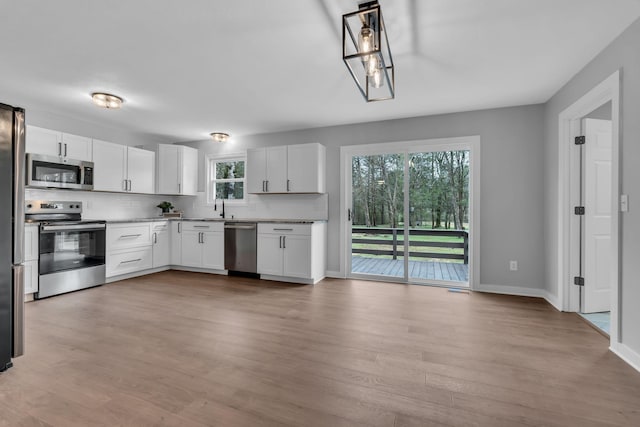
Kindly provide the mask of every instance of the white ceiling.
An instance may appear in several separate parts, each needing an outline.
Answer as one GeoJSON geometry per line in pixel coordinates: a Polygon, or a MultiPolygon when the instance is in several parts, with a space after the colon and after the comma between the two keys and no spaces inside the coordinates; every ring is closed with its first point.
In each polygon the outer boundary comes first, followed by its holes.
{"type": "Polygon", "coordinates": [[[0,43],[0,102],[79,118],[137,132],[159,135],[174,141],[201,140],[214,130],[241,135],[544,102],[640,15],[640,0],[380,0],[396,67],[396,100],[365,104],[341,59],[341,14],[358,9],[356,0],[118,0],[102,1],[70,0],[2,0],[0,22],[4,41],[0,43]],[[120,111],[98,109],[90,103],[90,92],[105,91],[123,96],[126,102],[120,111]]]}

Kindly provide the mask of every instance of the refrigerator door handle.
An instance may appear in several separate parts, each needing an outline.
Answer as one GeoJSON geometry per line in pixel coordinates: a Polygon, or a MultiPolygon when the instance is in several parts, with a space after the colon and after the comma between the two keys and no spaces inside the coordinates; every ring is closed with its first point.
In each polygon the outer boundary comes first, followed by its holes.
{"type": "Polygon", "coordinates": [[[13,334],[12,357],[18,357],[24,354],[25,335],[24,320],[24,302],[25,298],[24,279],[24,265],[18,265],[13,267],[13,334]]]}
{"type": "Polygon", "coordinates": [[[13,264],[22,264],[24,257],[24,230],[25,208],[25,198],[24,194],[25,182],[25,115],[24,110],[16,108],[14,122],[14,174],[13,193],[14,197],[13,214],[13,225],[14,243],[13,264]]]}

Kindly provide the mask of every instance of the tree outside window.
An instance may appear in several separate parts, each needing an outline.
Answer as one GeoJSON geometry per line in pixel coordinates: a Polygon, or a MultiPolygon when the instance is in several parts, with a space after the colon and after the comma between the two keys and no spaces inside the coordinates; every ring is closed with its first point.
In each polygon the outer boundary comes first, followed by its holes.
{"type": "Polygon", "coordinates": [[[245,157],[236,157],[232,158],[209,158],[209,175],[208,202],[213,203],[214,199],[218,199],[242,201],[245,199],[245,157]]]}

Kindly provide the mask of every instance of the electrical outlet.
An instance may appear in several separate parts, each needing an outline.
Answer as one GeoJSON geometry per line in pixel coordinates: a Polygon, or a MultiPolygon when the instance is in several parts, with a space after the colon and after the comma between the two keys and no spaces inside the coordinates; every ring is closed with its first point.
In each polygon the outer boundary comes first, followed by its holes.
{"type": "Polygon", "coordinates": [[[518,269],[518,262],[515,260],[511,260],[509,263],[510,272],[511,271],[517,271],[518,269]]]}

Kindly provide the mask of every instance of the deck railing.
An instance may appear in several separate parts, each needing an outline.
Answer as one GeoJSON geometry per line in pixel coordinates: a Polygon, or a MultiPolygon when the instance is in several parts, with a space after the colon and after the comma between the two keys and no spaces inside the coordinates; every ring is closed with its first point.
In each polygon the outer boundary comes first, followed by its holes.
{"type": "MultiPolygon", "coordinates": [[[[469,256],[468,231],[464,230],[443,230],[409,229],[409,248],[416,247],[462,249],[462,253],[417,252],[409,250],[409,257],[462,260],[464,264],[468,264],[469,256]],[[460,237],[462,241],[456,242],[420,241],[410,239],[414,236],[460,237]]],[[[399,256],[404,256],[404,229],[398,228],[384,228],[352,227],[352,234],[379,235],[391,235],[392,239],[382,239],[360,238],[352,237],[352,243],[357,244],[380,245],[387,246],[391,245],[392,249],[369,249],[352,247],[352,253],[357,254],[383,255],[390,256],[395,260],[399,256]],[[400,235],[400,241],[397,240],[400,235]]]]}

